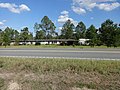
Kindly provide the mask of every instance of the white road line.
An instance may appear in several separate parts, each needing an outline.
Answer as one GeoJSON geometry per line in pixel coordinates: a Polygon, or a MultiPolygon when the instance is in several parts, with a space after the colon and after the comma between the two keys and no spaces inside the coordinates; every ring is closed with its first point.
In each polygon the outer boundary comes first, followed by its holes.
{"type": "Polygon", "coordinates": [[[32,52],[82,52],[80,53],[84,52],[82,53],[86,52],[90,52],[93,53],[91,52],[95,53],[93,52],[98,53],[120,53],[120,51],[79,51],[75,50],[77,51],[71,50],[73,51],[69,50],[65,51],[67,50],[0,50],[0,52],[29,52],[27,51],[32,52]]]}
{"type": "Polygon", "coordinates": [[[1,57],[7,57],[20,58],[46,58],[50,59],[48,58],[53,59],[74,59],[87,60],[115,60],[120,61],[120,59],[116,59],[104,58],[79,58],[67,57],[45,57],[33,56],[0,56],[1,57]]]}

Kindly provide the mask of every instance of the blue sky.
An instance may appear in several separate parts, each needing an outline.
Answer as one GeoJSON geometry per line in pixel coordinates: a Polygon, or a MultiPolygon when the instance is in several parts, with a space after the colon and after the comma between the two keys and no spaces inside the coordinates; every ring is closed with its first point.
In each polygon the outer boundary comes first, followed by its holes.
{"type": "Polygon", "coordinates": [[[112,19],[114,22],[119,23],[120,23],[120,0],[0,0],[0,28],[4,28],[7,26],[11,27],[15,29],[20,30],[25,27],[27,26],[31,32],[34,32],[33,26],[34,28],[34,23],[36,22],[40,23],[41,19],[46,15],[54,22],[57,28],[55,29],[58,31],[60,31],[60,27],[64,24],[66,20],[70,19],[76,26],[78,22],[83,21],[87,27],[87,28],[92,24],[94,24],[96,27],[97,28],[101,26],[99,25],[107,19],[112,19]]]}

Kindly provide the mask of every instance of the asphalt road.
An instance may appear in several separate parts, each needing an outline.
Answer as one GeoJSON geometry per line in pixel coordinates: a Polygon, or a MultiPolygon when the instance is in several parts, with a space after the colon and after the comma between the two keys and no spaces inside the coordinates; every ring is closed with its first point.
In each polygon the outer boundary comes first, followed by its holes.
{"type": "Polygon", "coordinates": [[[104,60],[110,60],[108,59],[115,60],[119,60],[120,58],[120,49],[109,48],[107,49],[90,48],[83,49],[73,48],[22,48],[18,49],[14,48],[0,48],[0,57],[23,57],[38,58],[68,58],[73,59],[71,58],[80,59],[89,59],[104,60]]]}

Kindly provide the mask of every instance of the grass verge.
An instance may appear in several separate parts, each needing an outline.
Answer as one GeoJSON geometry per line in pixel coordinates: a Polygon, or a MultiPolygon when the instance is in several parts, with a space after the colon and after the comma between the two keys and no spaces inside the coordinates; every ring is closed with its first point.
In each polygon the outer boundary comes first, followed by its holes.
{"type": "Polygon", "coordinates": [[[83,90],[85,87],[85,90],[93,89],[94,90],[107,90],[105,89],[112,90],[119,90],[120,88],[120,61],[103,61],[83,60],[79,60],[59,59],[40,59],[20,58],[2,58],[1,56],[0,61],[0,90],[2,89],[5,90],[5,88],[12,90],[10,87],[14,86],[14,90],[17,88],[20,90],[83,90]]]}
{"type": "MultiPolygon", "coordinates": [[[[74,47],[71,45],[72,46],[67,46],[53,45],[37,45],[39,46],[33,45],[21,45],[17,46],[7,46],[7,48],[106,48],[108,47],[104,46],[97,46],[93,47],[89,46],[74,46],[74,47]]],[[[0,46],[0,48],[5,48],[5,46],[0,46]]],[[[113,48],[115,47],[110,47],[113,48]]],[[[120,47],[116,47],[119,48],[120,48],[120,47]]]]}

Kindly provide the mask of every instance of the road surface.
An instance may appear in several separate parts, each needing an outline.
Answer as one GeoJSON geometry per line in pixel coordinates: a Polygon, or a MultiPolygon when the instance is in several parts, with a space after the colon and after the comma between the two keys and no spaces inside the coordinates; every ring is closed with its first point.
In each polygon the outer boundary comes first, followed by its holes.
{"type": "Polygon", "coordinates": [[[17,48],[19,49],[15,48],[0,48],[0,57],[21,57],[36,58],[65,58],[74,59],[72,58],[77,59],[88,59],[103,60],[120,60],[120,49],[109,48],[107,49],[90,48],[81,49],[77,48],[17,48]]]}

